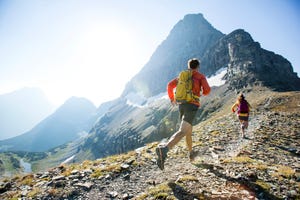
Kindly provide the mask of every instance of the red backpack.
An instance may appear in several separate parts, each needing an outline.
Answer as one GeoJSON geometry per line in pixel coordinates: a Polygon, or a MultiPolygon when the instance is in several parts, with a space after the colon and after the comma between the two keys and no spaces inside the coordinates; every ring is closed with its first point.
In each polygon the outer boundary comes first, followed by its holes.
{"type": "Polygon", "coordinates": [[[243,101],[242,99],[238,108],[238,113],[248,113],[249,111],[248,102],[247,101],[243,99],[243,101]]]}

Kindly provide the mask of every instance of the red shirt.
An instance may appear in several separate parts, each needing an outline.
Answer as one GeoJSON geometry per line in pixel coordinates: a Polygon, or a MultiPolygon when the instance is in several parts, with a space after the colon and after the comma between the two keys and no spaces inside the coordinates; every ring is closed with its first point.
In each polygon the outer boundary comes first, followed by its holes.
{"type": "MultiPolygon", "coordinates": [[[[204,75],[195,70],[193,70],[192,79],[193,77],[193,90],[192,88],[193,94],[194,94],[200,97],[200,91],[201,93],[201,90],[203,95],[207,95],[209,94],[211,89],[204,75]]],[[[178,77],[169,82],[167,86],[167,90],[168,94],[169,97],[172,102],[174,101],[174,89],[176,88],[178,81],[178,77]]],[[[200,102],[196,101],[190,102],[192,103],[199,106],[200,106],[200,102]]]]}

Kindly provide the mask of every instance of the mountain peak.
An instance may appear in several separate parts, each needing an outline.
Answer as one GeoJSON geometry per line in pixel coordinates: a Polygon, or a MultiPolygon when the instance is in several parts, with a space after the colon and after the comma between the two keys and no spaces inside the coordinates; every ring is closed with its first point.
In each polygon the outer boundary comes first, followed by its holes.
{"type": "Polygon", "coordinates": [[[127,85],[122,95],[123,97],[132,92],[134,93],[138,93],[142,92],[145,97],[155,96],[165,91],[166,85],[168,81],[177,76],[179,71],[186,69],[188,60],[193,57],[199,58],[201,59],[207,50],[213,46],[217,40],[221,38],[224,34],[216,29],[204,18],[202,14],[188,14],[174,26],[165,40],[158,47],[144,67],[127,85]]]}
{"type": "Polygon", "coordinates": [[[229,38],[234,38],[239,41],[249,42],[253,42],[255,40],[253,40],[251,35],[243,29],[237,29],[233,31],[226,36],[229,38]]]}
{"type": "Polygon", "coordinates": [[[196,14],[189,14],[185,15],[183,19],[177,23],[180,24],[182,22],[191,26],[196,26],[200,27],[204,29],[215,29],[205,18],[203,14],[200,13],[196,14]]]}
{"type": "Polygon", "coordinates": [[[78,110],[76,111],[83,110],[89,110],[91,111],[96,110],[96,106],[89,100],[85,98],[81,97],[77,97],[73,96],[66,100],[57,110],[57,112],[64,112],[72,110],[78,110]],[[80,109],[75,109],[77,108],[82,108],[80,109]]]}
{"type": "Polygon", "coordinates": [[[65,101],[66,102],[62,105],[75,105],[73,106],[80,105],[84,105],[82,104],[88,105],[92,107],[96,108],[94,104],[89,100],[83,97],[79,97],[73,96],[71,97],[65,101]]]}
{"type": "Polygon", "coordinates": [[[202,14],[187,14],[189,15],[185,15],[183,19],[178,22],[173,28],[170,33],[167,39],[168,40],[170,40],[170,42],[175,42],[172,40],[177,40],[176,45],[178,43],[178,39],[180,38],[184,38],[187,40],[192,40],[196,42],[197,38],[202,40],[206,39],[203,37],[206,37],[211,34],[214,34],[214,32],[220,32],[213,27],[204,17],[202,14]]]}
{"type": "Polygon", "coordinates": [[[203,14],[199,13],[197,14],[189,14],[185,15],[183,19],[182,20],[182,21],[187,23],[191,23],[195,25],[203,24],[211,26],[211,24],[204,18],[203,14]]]}

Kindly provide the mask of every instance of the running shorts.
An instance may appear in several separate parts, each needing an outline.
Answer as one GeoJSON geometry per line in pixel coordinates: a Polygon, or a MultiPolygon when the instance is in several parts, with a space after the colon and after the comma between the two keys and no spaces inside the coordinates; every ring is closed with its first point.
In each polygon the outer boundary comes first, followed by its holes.
{"type": "Polygon", "coordinates": [[[239,120],[248,121],[249,117],[249,113],[239,113],[238,116],[239,120]]]}
{"type": "Polygon", "coordinates": [[[189,103],[181,103],[183,104],[179,104],[180,119],[185,121],[192,125],[193,125],[195,116],[196,116],[197,112],[199,107],[197,105],[189,103]]]}

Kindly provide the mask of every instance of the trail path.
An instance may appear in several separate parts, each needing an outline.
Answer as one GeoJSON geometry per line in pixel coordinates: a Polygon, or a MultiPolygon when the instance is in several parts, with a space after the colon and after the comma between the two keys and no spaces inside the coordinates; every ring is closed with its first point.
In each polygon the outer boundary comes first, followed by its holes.
{"type": "MultiPolygon", "coordinates": [[[[98,184],[99,186],[94,188],[85,196],[90,199],[125,199],[130,196],[142,199],[155,199],[154,195],[163,195],[167,193],[173,194],[177,199],[188,200],[193,200],[202,198],[209,199],[255,199],[255,192],[236,178],[229,176],[226,172],[231,173],[220,164],[220,160],[237,155],[243,150],[244,146],[248,145],[254,137],[253,131],[257,128],[261,119],[260,117],[255,117],[251,119],[251,123],[247,132],[247,136],[252,139],[242,139],[239,133],[239,125],[235,116],[230,116],[229,123],[225,123],[227,127],[222,128],[226,130],[232,130],[231,134],[235,134],[225,140],[224,138],[219,141],[215,141],[218,148],[209,144],[195,147],[199,154],[195,162],[190,163],[187,157],[187,152],[182,140],[181,144],[170,151],[169,156],[165,163],[165,170],[161,171],[155,164],[155,156],[154,149],[145,151],[140,156],[149,158],[144,165],[133,170],[129,173],[125,173],[115,178],[109,177],[107,181],[100,180],[98,184]],[[112,178],[113,181],[108,180],[112,178]]],[[[218,124],[215,124],[215,129],[219,130],[218,124]]],[[[199,140],[203,140],[204,138],[193,137],[199,140]]],[[[226,120],[221,117],[220,122],[226,120]]]]}

